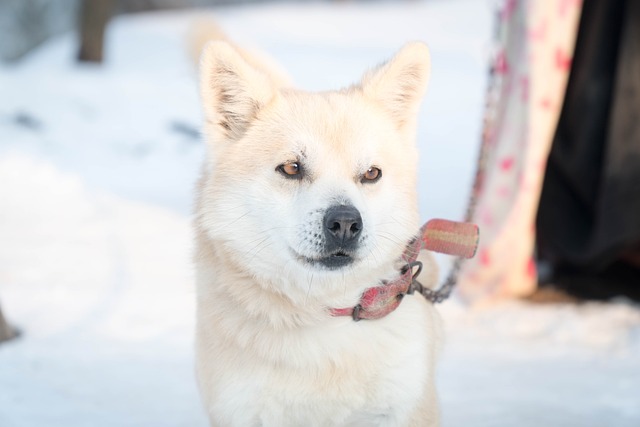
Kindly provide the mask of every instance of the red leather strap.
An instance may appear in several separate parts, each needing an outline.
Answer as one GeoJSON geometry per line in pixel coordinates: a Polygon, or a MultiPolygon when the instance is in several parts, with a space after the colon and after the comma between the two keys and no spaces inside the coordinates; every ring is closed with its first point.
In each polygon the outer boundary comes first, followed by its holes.
{"type": "Polygon", "coordinates": [[[413,273],[411,269],[407,269],[407,271],[401,274],[398,279],[386,283],[376,287],[368,288],[361,297],[359,304],[354,307],[335,309],[330,309],[332,316],[350,316],[357,321],[363,319],[380,319],[396,309],[399,305],[403,297],[408,291],[413,279],[413,273]]]}

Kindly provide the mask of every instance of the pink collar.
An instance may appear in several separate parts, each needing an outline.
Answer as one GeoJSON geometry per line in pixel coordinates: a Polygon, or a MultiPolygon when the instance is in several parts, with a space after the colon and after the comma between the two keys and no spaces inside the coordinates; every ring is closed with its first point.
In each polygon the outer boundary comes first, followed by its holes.
{"type": "Polygon", "coordinates": [[[331,316],[351,316],[355,322],[364,319],[380,319],[393,311],[399,306],[405,294],[413,294],[416,289],[426,298],[432,302],[440,302],[444,298],[436,292],[424,287],[415,279],[420,273],[423,264],[416,260],[421,249],[457,256],[463,258],[470,258],[474,256],[478,245],[479,229],[475,224],[451,221],[440,219],[432,219],[422,226],[418,236],[409,243],[401,257],[404,265],[400,272],[399,277],[391,281],[383,281],[381,285],[369,288],[361,295],[360,302],[355,307],[341,308],[330,308],[331,316]]]}

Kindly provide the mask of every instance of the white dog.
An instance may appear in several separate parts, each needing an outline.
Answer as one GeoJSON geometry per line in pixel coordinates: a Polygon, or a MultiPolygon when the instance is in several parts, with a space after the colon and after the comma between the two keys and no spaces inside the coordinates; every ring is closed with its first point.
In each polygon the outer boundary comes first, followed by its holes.
{"type": "MultiPolygon", "coordinates": [[[[283,78],[251,55],[222,40],[206,44],[200,62],[200,81],[208,152],[198,189],[195,226],[197,242],[197,375],[203,401],[213,426],[438,426],[438,411],[433,372],[441,334],[440,321],[433,305],[417,294],[384,299],[374,296],[378,311],[367,309],[364,296],[401,276],[401,256],[419,228],[416,187],[417,175],[416,123],[418,108],[427,86],[430,65],[428,48],[422,43],[408,43],[388,62],[365,75],[359,84],[334,92],[310,93],[283,87],[283,78]]],[[[434,262],[424,268],[432,277],[434,262]]]]}

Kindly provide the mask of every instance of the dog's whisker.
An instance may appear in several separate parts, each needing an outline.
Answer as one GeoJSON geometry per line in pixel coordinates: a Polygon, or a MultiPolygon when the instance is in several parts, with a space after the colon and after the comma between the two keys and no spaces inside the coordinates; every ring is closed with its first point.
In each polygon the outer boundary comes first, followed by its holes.
{"type": "Polygon", "coordinates": [[[305,305],[306,305],[308,300],[312,284],[314,276],[314,273],[311,272],[311,278],[310,278],[308,287],[307,292],[305,299],[305,305]]]}
{"type": "Polygon", "coordinates": [[[274,242],[268,241],[268,237],[267,236],[264,240],[257,244],[255,248],[254,247],[254,252],[252,256],[247,262],[250,263],[254,260],[259,253],[266,248],[271,246],[274,242]],[[268,244],[264,245],[265,242],[268,242],[268,244]]]}
{"type": "MultiPolygon", "coordinates": [[[[264,236],[264,233],[260,233],[260,236],[255,239],[248,242],[247,243],[245,246],[248,246],[255,242],[259,241],[263,241],[269,238],[269,236],[264,236]]],[[[255,249],[255,245],[253,248],[248,250],[245,254],[246,255],[254,249],[255,249]]]]}
{"type": "Polygon", "coordinates": [[[379,230],[378,233],[384,233],[391,236],[395,238],[397,238],[397,236],[393,233],[389,231],[383,230],[379,230]]]}
{"type": "Polygon", "coordinates": [[[247,216],[250,212],[251,211],[248,211],[246,212],[234,220],[233,220],[226,225],[226,227],[229,227],[236,223],[238,221],[247,216]]]}
{"type": "Polygon", "coordinates": [[[395,236],[392,235],[390,236],[382,234],[382,232],[378,232],[380,233],[376,233],[376,236],[387,240],[391,242],[399,247],[403,247],[403,249],[406,245],[406,243],[403,243],[398,240],[395,236]]]}
{"type": "Polygon", "coordinates": [[[410,225],[408,219],[405,218],[404,220],[405,222],[398,220],[396,216],[392,214],[393,215],[390,215],[393,220],[402,225],[410,225]]]}
{"type": "Polygon", "coordinates": [[[228,228],[234,224],[241,219],[247,216],[250,212],[251,211],[248,211],[231,221],[227,223],[220,225],[215,231],[215,233],[217,233],[224,230],[228,228]]]}
{"type": "Polygon", "coordinates": [[[252,262],[255,257],[261,252],[265,249],[271,246],[271,243],[267,244],[269,245],[265,245],[260,248],[252,257],[249,261],[250,262],[252,262]]]}
{"type": "MultiPolygon", "coordinates": [[[[377,227],[385,225],[394,224],[398,223],[399,224],[404,226],[404,225],[400,223],[396,220],[392,220],[394,221],[386,221],[378,223],[375,223],[374,226],[377,227]]],[[[407,223],[406,225],[408,225],[407,223]]]]}
{"type": "Polygon", "coordinates": [[[269,240],[269,236],[266,236],[266,237],[255,239],[253,242],[260,240],[257,244],[253,245],[251,248],[246,251],[245,251],[243,255],[246,257],[247,256],[252,252],[257,249],[260,245],[269,240]]]}
{"type": "Polygon", "coordinates": [[[269,232],[278,229],[289,228],[291,227],[274,227],[255,233],[259,236],[257,238],[246,243],[249,244],[250,244],[259,240],[263,239],[263,236],[267,233],[269,232]]]}
{"type": "Polygon", "coordinates": [[[377,257],[375,252],[377,251],[380,256],[382,256],[382,254],[380,249],[378,245],[374,242],[370,251],[369,252],[369,253],[374,259],[376,263],[380,263],[380,259],[377,257]]]}

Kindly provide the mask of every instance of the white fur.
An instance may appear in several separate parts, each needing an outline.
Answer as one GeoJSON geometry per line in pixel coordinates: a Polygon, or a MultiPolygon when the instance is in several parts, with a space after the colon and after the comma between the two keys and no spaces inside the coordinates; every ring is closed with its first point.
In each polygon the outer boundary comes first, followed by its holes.
{"type": "Polygon", "coordinates": [[[356,306],[363,290],[397,274],[397,261],[406,243],[418,230],[415,133],[417,109],[426,87],[429,71],[428,49],[422,43],[409,43],[392,60],[364,76],[361,84],[338,92],[310,93],[282,88],[282,84],[227,43],[219,41],[207,44],[201,59],[201,89],[209,154],[199,183],[196,212],[198,305],[197,322],[197,374],[203,401],[213,426],[433,426],[439,424],[434,382],[435,357],[440,335],[439,319],[432,305],[417,295],[405,297],[398,309],[382,319],[354,322],[350,317],[332,317],[327,308],[356,306]],[[318,258],[324,209],[335,204],[351,204],[361,212],[364,226],[355,263],[334,271],[303,262],[302,258],[318,258]],[[303,164],[306,176],[301,180],[287,179],[275,169],[289,160],[303,164]],[[362,183],[360,177],[371,166],[379,167],[384,175],[377,183],[362,183]]]}

